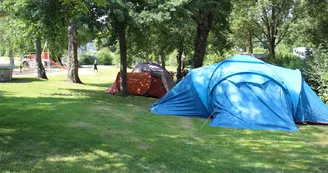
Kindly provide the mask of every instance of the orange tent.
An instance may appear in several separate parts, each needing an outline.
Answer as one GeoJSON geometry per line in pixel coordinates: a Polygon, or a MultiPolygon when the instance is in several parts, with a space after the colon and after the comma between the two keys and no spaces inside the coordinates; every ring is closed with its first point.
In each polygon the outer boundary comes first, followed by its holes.
{"type": "MultiPolygon", "coordinates": [[[[144,96],[148,96],[160,98],[166,94],[174,85],[173,77],[163,68],[157,64],[142,63],[136,66],[134,70],[130,73],[127,73],[128,89],[128,93],[134,95],[144,96]]],[[[120,73],[118,73],[116,79],[113,84],[106,92],[114,94],[120,92],[120,73]]]]}

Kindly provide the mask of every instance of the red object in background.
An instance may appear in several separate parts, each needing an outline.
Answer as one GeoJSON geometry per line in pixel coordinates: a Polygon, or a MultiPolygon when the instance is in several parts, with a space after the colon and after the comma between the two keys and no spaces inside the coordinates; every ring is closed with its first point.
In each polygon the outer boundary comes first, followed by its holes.
{"type": "MultiPolygon", "coordinates": [[[[49,53],[47,52],[42,52],[41,54],[41,58],[44,59],[49,59],[49,53]]],[[[34,60],[36,59],[36,53],[32,52],[28,54],[28,58],[34,60]]]]}
{"type": "Polygon", "coordinates": [[[42,52],[43,57],[42,55],[43,59],[49,59],[49,53],[47,52],[42,52]]]}
{"type": "MultiPolygon", "coordinates": [[[[160,98],[165,95],[167,91],[166,90],[162,82],[161,78],[156,78],[152,76],[149,72],[142,72],[138,73],[127,73],[128,85],[128,93],[134,95],[144,96],[148,96],[160,98]]],[[[113,94],[120,92],[120,74],[119,72],[113,84],[106,92],[113,94]]]]}

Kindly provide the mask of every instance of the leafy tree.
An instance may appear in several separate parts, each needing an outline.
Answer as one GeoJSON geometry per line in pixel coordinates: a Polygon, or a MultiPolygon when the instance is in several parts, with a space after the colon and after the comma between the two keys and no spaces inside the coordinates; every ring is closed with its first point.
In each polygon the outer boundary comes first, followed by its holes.
{"type": "Polygon", "coordinates": [[[140,1],[114,0],[109,0],[105,2],[104,6],[97,6],[93,8],[94,17],[99,21],[100,21],[96,28],[99,32],[98,33],[100,38],[107,36],[107,39],[103,40],[103,44],[107,46],[114,45],[118,42],[119,43],[120,59],[120,79],[121,83],[120,87],[122,96],[126,96],[128,94],[127,85],[127,78],[128,56],[128,51],[127,46],[132,47],[137,42],[143,39],[139,38],[143,38],[140,31],[140,21],[137,21],[138,17],[138,14],[150,7],[151,2],[144,1],[140,1]]]}
{"type": "Polygon", "coordinates": [[[46,37],[47,34],[51,32],[51,28],[53,25],[53,20],[51,20],[57,10],[50,6],[54,5],[54,0],[48,2],[40,0],[20,0],[16,1],[10,0],[4,0],[3,4],[10,10],[10,17],[14,18],[14,19],[22,21],[26,26],[25,30],[29,35],[30,37],[35,39],[36,51],[36,59],[38,75],[39,78],[47,79],[46,73],[41,60],[41,39],[46,37]]]}
{"type": "Polygon", "coordinates": [[[307,7],[307,15],[305,19],[305,20],[308,24],[305,31],[306,31],[307,38],[317,47],[324,48],[322,49],[327,49],[328,47],[328,1],[314,0],[308,0],[306,5],[307,7]]]}
{"type": "MultiPolygon", "coordinates": [[[[268,48],[270,56],[272,61],[275,62],[275,49],[278,44],[283,40],[290,31],[291,24],[295,23],[297,19],[299,19],[304,11],[304,3],[302,3],[302,0],[287,1],[283,0],[258,0],[256,6],[255,11],[253,11],[253,14],[256,14],[256,20],[253,21],[261,31],[261,32],[265,37],[268,43],[268,48]]],[[[265,41],[261,36],[255,35],[264,45],[265,41]]]]}
{"type": "Polygon", "coordinates": [[[258,28],[254,22],[252,22],[256,20],[254,13],[254,8],[256,8],[256,2],[253,0],[237,0],[233,1],[233,11],[230,18],[232,22],[231,23],[232,38],[234,45],[235,45],[246,50],[248,47],[248,53],[252,54],[253,52],[254,35],[260,35],[259,32],[260,32],[258,28]]]}
{"type": "MultiPolygon", "coordinates": [[[[26,31],[25,23],[21,20],[16,18],[13,18],[8,11],[11,11],[9,10],[6,11],[4,16],[0,17],[0,30],[3,32],[0,32],[0,46],[1,44],[0,50],[2,51],[9,52],[8,57],[9,55],[11,64],[14,64],[14,54],[20,54],[24,53],[27,49],[31,49],[31,45],[33,45],[32,41],[29,36],[29,32],[26,31]]],[[[0,4],[0,9],[4,9],[8,8],[8,2],[5,2],[1,1],[0,4]]]]}
{"type": "Polygon", "coordinates": [[[67,81],[74,83],[82,83],[79,77],[78,72],[78,62],[77,47],[82,44],[87,42],[90,38],[92,34],[85,34],[87,33],[91,33],[85,25],[86,23],[90,23],[95,22],[90,20],[91,10],[92,5],[97,4],[102,4],[104,0],[97,0],[93,1],[89,0],[52,0],[47,2],[50,9],[44,8],[48,11],[44,13],[47,17],[47,20],[43,20],[42,23],[46,25],[48,30],[51,30],[51,34],[48,34],[47,38],[49,41],[50,48],[55,56],[60,57],[63,52],[63,46],[68,46],[68,76],[67,81]],[[67,34],[65,39],[64,35],[65,31],[67,34]],[[66,32],[64,28],[67,28],[66,32]]]}
{"type": "Polygon", "coordinates": [[[184,68],[184,60],[183,55],[191,54],[195,37],[194,33],[196,32],[196,26],[190,15],[189,11],[185,9],[186,2],[182,1],[177,2],[175,1],[166,1],[166,2],[159,4],[155,10],[151,11],[149,15],[145,16],[145,18],[149,18],[149,17],[153,19],[150,24],[150,32],[151,36],[149,39],[150,44],[145,44],[149,47],[143,47],[147,50],[151,50],[157,57],[161,57],[162,66],[166,67],[165,66],[165,56],[177,49],[177,54],[176,58],[177,62],[177,82],[183,77],[182,72],[184,68]]]}
{"type": "Polygon", "coordinates": [[[211,30],[212,31],[217,41],[216,45],[219,49],[223,49],[227,44],[226,30],[229,28],[229,24],[227,20],[232,8],[231,9],[231,4],[230,0],[191,0],[186,6],[190,13],[192,18],[197,24],[197,30],[196,34],[194,54],[192,62],[192,66],[195,68],[201,67],[203,65],[204,57],[206,49],[208,36],[211,30]]]}
{"type": "Polygon", "coordinates": [[[82,1],[75,1],[63,0],[61,9],[63,10],[63,14],[62,14],[64,26],[66,25],[68,29],[68,75],[67,82],[78,83],[82,84],[82,82],[79,77],[78,72],[78,60],[77,49],[78,45],[77,40],[77,26],[75,26],[79,23],[78,19],[82,16],[87,14],[84,12],[89,10],[86,3],[82,1]]]}

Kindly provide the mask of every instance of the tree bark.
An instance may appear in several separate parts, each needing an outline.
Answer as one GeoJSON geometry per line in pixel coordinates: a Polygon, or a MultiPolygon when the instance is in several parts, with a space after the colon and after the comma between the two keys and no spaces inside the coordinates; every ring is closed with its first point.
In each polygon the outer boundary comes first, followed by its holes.
{"type": "Polygon", "coordinates": [[[5,11],[1,11],[0,9],[0,18],[3,17],[7,16],[8,15],[5,11]]]}
{"type": "Polygon", "coordinates": [[[249,44],[248,48],[249,46],[248,50],[249,54],[253,54],[253,44],[252,37],[253,35],[251,31],[249,31],[248,46],[249,44]]]}
{"type": "Polygon", "coordinates": [[[203,65],[204,57],[206,49],[206,45],[208,36],[213,22],[213,17],[212,13],[208,12],[202,14],[200,19],[197,23],[197,35],[195,43],[195,48],[192,65],[194,69],[202,66],[203,65]]]}
{"type": "Polygon", "coordinates": [[[9,52],[10,64],[10,65],[14,66],[15,65],[14,60],[14,53],[12,47],[9,52]]]}
{"type": "Polygon", "coordinates": [[[166,57],[165,59],[165,53],[163,52],[162,51],[160,55],[161,61],[161,65],[165,70],[166,63],[165,65],[165,61],[166,57]]]}
{"type": "Polygon", "coordinates": [[[45,69],[42,63],[41,52],[41,38],[39,37],[37,37],[36,42],[36,66],[38,74],[37,75],[38,78],[47,79],[48,79],[46,74],[45,69]]]}
{"type": "Polygon", "coordinates": [[[126,24],[124,23],[120,23],[119,26],[120,30],[119,31],[119,37],[120,55],[120,79],[121,83],[120,88],[121,92],[121,96],[127,96],[128,94],[127,74],[127,54],[126,37],[126,24]]]}
{"type": "Polygon", "coordinates": [[[177,81],[178,84],[183,77],[182,71],[183,69],[182,70],[183,57],[182,59],[183,50],[181,49],[178,50],[177,61],[177,65],[178,63],[177,69],[177,73],[176,75],[177,81]]]}
{"type": "Polygon", "coordinates": [[[275,52],[274,43],[268,42],[268,48],[270,57],[273,63],[277,62],[276,61],[275,52]]]}
{"type": "Polygon", "coordinates": [[[76,29],[73,23],[72,22],[68,28],[68,77],[67,82],[83,84],[79,77],[78,72],[78,66],[77,49],[77,39],[76,34],[77,36],[76,29]]]}

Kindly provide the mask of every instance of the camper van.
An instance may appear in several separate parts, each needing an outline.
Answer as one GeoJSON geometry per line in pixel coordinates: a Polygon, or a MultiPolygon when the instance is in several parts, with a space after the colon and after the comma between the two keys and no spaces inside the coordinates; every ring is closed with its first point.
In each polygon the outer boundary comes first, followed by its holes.
{"type": "Polygon", "coordinates": [[[312,48],[302,47],[298,47],[293,49],[293,54],[298,57],[302,59],[305,59],[311,56],[312,56],[312,52],[313,50],[312,48]]]}

